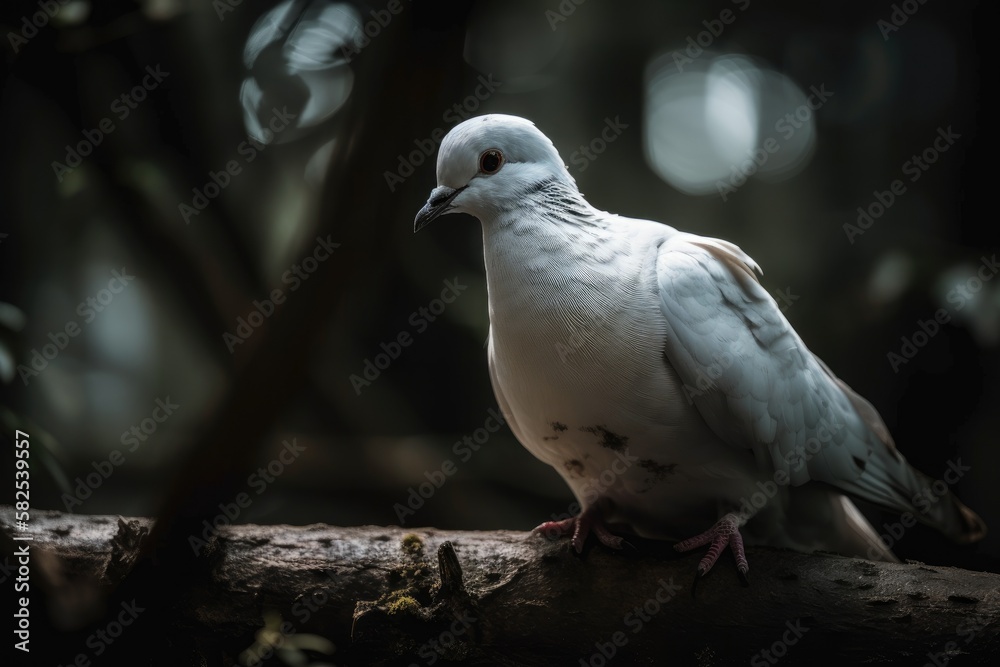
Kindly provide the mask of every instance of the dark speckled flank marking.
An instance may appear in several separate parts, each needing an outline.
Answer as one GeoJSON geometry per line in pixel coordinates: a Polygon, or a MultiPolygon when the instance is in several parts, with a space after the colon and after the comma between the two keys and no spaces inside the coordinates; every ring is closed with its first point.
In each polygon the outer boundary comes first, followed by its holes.
{"type": "Polygon", "coordinates": [[[559,439],[558,436],[543,436],[543,441],[554,441],[559,439]]]}
{"type": "Polygon", "coordinates": [[[564,461],[564,466],[565,468],[572,478],[578,478],[583,476],[585,469],[584,463],[576,459],[564,461]]]}
{"type": "Polygon", "coordinates": [[[565,432],[569,428],[563,423],[557,421],[553,421],[551,424],[553,431],[558,432],[565,432]]]}
{"type": "Polygon", "coordinates": [[[674,463],[662,464],[651,459],[643,459],[639,461],[639,465],[653,475],[656,481],[662,481],[666,476],[674,473],[678,464],[674,463]]]}
{"type": "Polygon", "coordinates": [[[628,437],[617,434],[610,431],[603,425],[597,425],[590,427],[580,427],[581,431],[593,434],[600,437],[599,444],[603,447],[619,452],[624,451],[627,447],[628,437]]]}
{"type": "Polygon", "coordinates": [[[862,471],[864,471],[866,467],[866,461],[858,457],[853,457],[853,460],[856,466],[862,471]]]}

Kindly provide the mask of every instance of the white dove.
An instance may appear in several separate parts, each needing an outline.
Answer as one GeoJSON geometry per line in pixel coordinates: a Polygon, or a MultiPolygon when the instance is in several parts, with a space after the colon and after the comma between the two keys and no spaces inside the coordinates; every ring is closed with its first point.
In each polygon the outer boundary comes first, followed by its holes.
{"type": "Polygon", "coordinates": [[[907,512],[960,543],[977,541],[987,529],[975,513],[905,461],[876,410],[811,353],[758,281],[756,262],[731,242],[683,232],[661,223],[624,217],[597,210],[586,201],[551,141],[528,120],[508,115],[484,115],[456,125],[442,141],[437,162],[437,186],[415,218],[415,232],[442,214],[464,212],[482,222],[490,323],[488,347],[490,378],[500,407],[517,439],[535,456],[556,469],[573,491],[583,510],[574,518],[544,523],[538,529],[570,535],[578,552],[590,532],[608,547],[620,548],[623,540],[608,527],[650,538],[679,540],[678,551],[711,544],[697,571],[704,576],[728,544],[742,577],[748,572],[741,528],[749,543],[809,551],[818,549],[877,560],[897,560],[847,496],[868,500],[894,511],[907,512]]]}

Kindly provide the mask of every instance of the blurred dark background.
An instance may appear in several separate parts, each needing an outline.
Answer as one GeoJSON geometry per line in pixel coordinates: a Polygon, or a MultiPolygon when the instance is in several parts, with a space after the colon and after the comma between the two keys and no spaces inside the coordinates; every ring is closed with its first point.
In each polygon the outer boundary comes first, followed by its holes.
{"type": "MultiPolygon", "coordinates": [[[[5,73],[0,108],[5,176],[0,182],[0,394],[5,442],[16,427],[33,437],[32,506],[91,514],[157,515],[177,480],[201,459],[193,449],[233,392],[249,392],[277,406],[269,427],[237,445],[247,456],[232,472],[240,479],[278,459],[285,440],[306,447],[242,513],[239,522],[377,524],[476,529],[527,529],[565,510],[573,498],[555,472],[525,452],[506,428],[486,435],[489,411],[495,408],[484,351],[488,322],[479,225],[465,215],[445,218],[414,237],[411,221],[435,183],[436,146],[444,132],[466,116],[499,111],[528,117],[553,140],[589,201],[600,208],[736,242],[762,265],[764,282],[808,345],[880,411],[908,460],[936,479],[958,461],[969,469],[952,489],[994,529],[982,545],[961,549],[919,526],[892,545],[900,557],[1000,572],[1000,457],[994,444],[1000,423],[1000,279],[996,279],[997,226],[992,212],[995,124],[984,118],[982,45],[992,37],[976,3],[794,2],[423,2],[91,2],[14,3],[3,8],[5,73]],[[307,369],[291,385],[257,384],[239,373],[246,357],[263,354],[279,363],[292,349],[307,354],[307,369]],[[297,299],[310,299],[303,331],[290,337],[263,333],[297,299]],[[316,298],[295,281],[318,280],[337,263],[345,273],[337,288],[316,298]],[[354,197],[379,205],[329,217],[347,173],[354,197]],[[452,304],[437,303],[448,280],[466,286],[452,304]],[[342,244],[321,262],[316,237],[342,244]],[[420,76],[398,78],[400,58],[420,76]],[[873,217],[858,228],[859,206],[873,217]]],[[[878,530],[899,518],[865,506],[878,530]]]]}

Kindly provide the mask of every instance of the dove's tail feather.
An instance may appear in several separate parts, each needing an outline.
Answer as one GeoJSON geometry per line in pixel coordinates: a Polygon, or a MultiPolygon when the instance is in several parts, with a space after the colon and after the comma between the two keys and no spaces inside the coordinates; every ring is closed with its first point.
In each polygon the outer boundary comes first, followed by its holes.
{"type": "MultiPolygon", "coordinates": [[[[986,535],[987,529],[981,518],[952,494],[946,480],[933,480],[911,466],[897,449],[887,427],[873,406],[839,378],[817,357],[821,366],[838,384],[850,400],[857,412],[881,443],[865,462],[864,474],[857,479],[837,485],[844,491],[892,510],[911,513],[917,520],[938,530],[955,542],[964,544],[979,541],[986,535]]],[[[951,473],[959,478],[963,471],[961,464],[957,463],[951,473]]]]}
{"type": "Polygon", "coordinates": [[[899,562],[898,558],[894,555],[860,511],[849,498],[837,493],[833,501],[840,504],[840,508],[843,513],[843,521],[840,525],[839,538],[840,545],[836,550],[847,555],[853,555],[881,561],[894,562],[899,562]]]}
{"type": "Polygon", "coordinates": [[[956,542],[963,544],[976,542],[981,540],[987,535],[987,529],[986,525],[979,515],[955,498],[954,501],[961,515],[961,522],[964,526],[962,532],[952,537],[956,542]]]}
{"type": "Polygon", "coordinates": [[[898,451],[886,449],[882,456],[875,456],[868,460],[864,475],[852,484],[844,485],[844,490],[892,510],[910,514],[917,520],[938,530],[957,543],[971,543],[981,540],[987,533],[986,525],[978,515],[960,501],[949,489],[949,484],[943,479],[934,480],[912,467],[898,451]]]}
{"type": "Polygon", "coordinates": [[[820,550],[877,561],[900,562],[864,516],[847,496],[839,490],[824,484],[815,484],[789,488],[789,502],[783,509],[784,514],[772,519],[780,522],[781,530],[769,532],[761,543],[804,551],[820,550]]]}

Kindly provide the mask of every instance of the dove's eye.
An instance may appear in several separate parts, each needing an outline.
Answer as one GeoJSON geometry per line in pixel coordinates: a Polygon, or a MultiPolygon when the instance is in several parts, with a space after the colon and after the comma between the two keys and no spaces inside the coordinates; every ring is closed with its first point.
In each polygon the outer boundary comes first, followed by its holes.
{"type": "Polygon", "coordinates": [[[497,149],[489,149],[482,153],[479,160],[479,167],[481,172],[485,174],[490,175],[497,173],[504,163],[504,157],[501,151],[497,149]]]}

